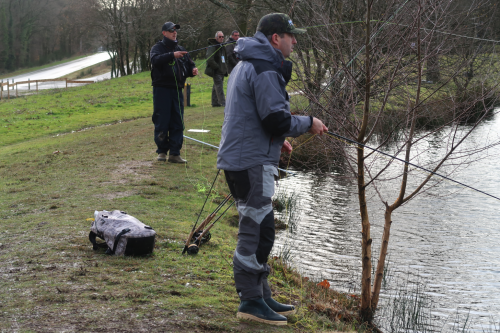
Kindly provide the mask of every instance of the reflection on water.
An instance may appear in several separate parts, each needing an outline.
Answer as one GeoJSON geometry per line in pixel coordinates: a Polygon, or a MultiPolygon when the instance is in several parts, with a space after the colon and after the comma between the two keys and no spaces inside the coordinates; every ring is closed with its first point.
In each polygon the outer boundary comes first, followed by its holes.
{"type": "MultiPolygon", "coordinates": [[[[441,330],[446,323],[453,322],[458,314],[472,321],[471,329],[480,331],[493,329],[489,325],[496,320],[497,329],[500,318],[500,201],[448,182],[442,182],[426,194],[419,196],[394,212],[389,247],[387,268],[391,279],[384,290],[381,298],[382,306],[401,279],[425,282],[425,294],[433,303],[432,311],[433,323],[441,330]]],[[[328,279],[334,288],[359,292],[361,265],[360,255],[361,227],[355,184],[346,182],[338,173],[324,176],[298,172],[297,176],[280,181],[278,190],[300,193],[300,214],[294,233],[282,232],[276,241],[275,252],[285,249],[292,255],[294,264],[306,275],[317,280],[328,279]]],[[[453,174],[452,178],[463,182],[500,198],[500,148],[491,149],[485,158],[453,174]]],[[[375,265],[383,229],[383,205],[374,192],[369,201],[374,263],[375,265]]],[[[500,134],[500,115],[481,126],[470,140],[477,143],[497,138],[500,134]]],[[[431,143],[435,149],[422,148],[418,151],[420,163],[424,163],[440,150],[438,135],[431,143]]],[[[391,186],[387,186],[381,190],[390,203],[395,199],[395,192],[391,197],[391,186]]]]}

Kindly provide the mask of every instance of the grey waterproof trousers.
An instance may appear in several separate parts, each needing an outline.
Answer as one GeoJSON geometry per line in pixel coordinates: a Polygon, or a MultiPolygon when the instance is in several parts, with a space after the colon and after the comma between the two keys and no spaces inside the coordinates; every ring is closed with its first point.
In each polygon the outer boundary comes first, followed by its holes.
{"type": "Polygon", "coordinates": [[[274,217],[272,205],[272,197],[274,193],[274,182],[278,174],[276,167],[269,165],[262,165],[241,171],[225,171],[226,179],[230,190],[236,202],[236,206],[239,214],[239,228],[237,245],[233,259],[233,267],[236,289],[241,300],[251,300],[261,298],[267,299],[271,297],[271,292],[267,280],[270,270],[267,260],[273,246],[275,237],[274,217]]]}
{"type": "Polygon", "coordinates": [[[218,74],[214,74],[213,78],[212,99],[212,106],[225,106],[225,97],[223,88],[224,82],[224,75],[218,74]]]}

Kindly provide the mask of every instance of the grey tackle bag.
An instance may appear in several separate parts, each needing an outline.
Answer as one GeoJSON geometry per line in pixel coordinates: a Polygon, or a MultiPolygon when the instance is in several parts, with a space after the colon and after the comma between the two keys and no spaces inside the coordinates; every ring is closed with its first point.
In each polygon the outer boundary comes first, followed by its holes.
{"type": "Polygon", "coordinates": [[[154,248],[156,232],[151,227],[144,224],[134,217],[124,212],[117,210],[111,212],[105,211],[95,211],[90,233],[89,240],[93,245],[93,249],[96,250],[103,245],[96,242],[96,236],[104,240],[108,249],[106,252],[108,254],[123,255],[143,255],[152,253],[154,248]]]}

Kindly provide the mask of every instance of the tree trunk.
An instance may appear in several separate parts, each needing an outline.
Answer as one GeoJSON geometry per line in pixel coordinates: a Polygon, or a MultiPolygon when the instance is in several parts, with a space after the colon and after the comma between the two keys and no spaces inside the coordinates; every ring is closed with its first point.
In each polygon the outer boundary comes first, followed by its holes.
{"type": "Polygon", "coordinates": [[[392,222],[391,218],[392,216],[392,209],[387,205],[384,216],[385,218],[384,230],[383,234],[381,247],[376,271],[375,276],[372,298],[372,309],[376,310],[378,304],[380,291],[383,278],[384,267],[387,254],[388,247],[390,235],[390,230],[392,222]]]}
{"type": "MultiPolygon", "coordinates": [[[[405,163],[403,170],[403,177],[401,183],[399,195],[395,202],[390,206],[386,203],[386,210],[384,215],[385,221],[381,247],[375,277],[371,303],[373,312],[375,311],[378,305],[379,297],[383,278],[383,274],[390,236],[390,230],[392,222],[392,212],[403,204],[407,185],[409,164],[405,163]]],[[[417,14],[417,65],[418,79],[416,96],[414,106],[409,108],[408,119],[410,124],[410,130],[408,138],[406,141],[406,150],[405,161],[409,162],[411,153],[416,123],[416,108],[420,102],[420,98],[422,78],[422,68],[421,61],[422,57],[421,52],[421,38],[420,34],[422,5],[420,0],[419,3],[419,10],[417,14]]]]}
{"type": "MultiPolygon", "coordinates": [[[[361,300],[360,315],[363,321],[371,322],[373,318],[373,313],[371,305],[371,246],[372,240],[370,236],[370,224],[367,207],[364,170],[365,162],[364,151],[363,147],[359,145],[357,151],[357,172],[358,194],[362,226],[362,272],[361,295],[361,300]]],[[[370,58],[371,54],[370,43],[371,26],[370,28],[371,12],[371,1],[367,0],[366,25],[365,54],[365,71],[366,75],[363,119],[357,141],[363,143],[365,138],[368,124],[370,109],[370,87],[371,83],[370,66],[370,58]]]]}
{"type": "Polygon", "coordinates": [[[253,1],[254,0],[243,0],[240,7],[239,5],[236,11],[237,15],[237,24],[243,35],[248,36],[247,25],[248,27],[248,16],[252,7],[253,1]]]}
{"type": "Polygon", "coordinates": [[[427,69],[426,80],[431,82],[436,83],[440,81],[440,69],[439,60],[437,55],[433,55],[428,58],[427,63],[427,69]]]}

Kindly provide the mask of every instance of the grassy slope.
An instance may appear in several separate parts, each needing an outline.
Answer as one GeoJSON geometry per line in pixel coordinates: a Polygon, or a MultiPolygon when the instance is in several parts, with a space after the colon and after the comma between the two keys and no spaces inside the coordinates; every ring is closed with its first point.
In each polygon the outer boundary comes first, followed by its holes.
{"type": "MultiPolygon", "coordinates": [[[[151,119],[152,100],[149,73],[143,73],[83,87],[45,93],[0,103],[0,263],[0,330],[43,331],[197,331],[316,331],[336,329],[349,330],[357,324],[352,314],[357,305],[356,298],[325,291],[302,278],[277,261],[273,262],[274,270],[270,280],[279,301],[300,304],[300,310],[287,327],[280,328],[235,320],[238,302],[232,278],[231,257],[236,243],[237,229],[229,222],[236,212],[233,208],[213,230],[212,240],[201,248],[198,256],[180,256],[182,244],[204,201],[206,192],[216,173],[216,150],[186,141],[181,155],[190,161],[187,166],[157,162],[153,140],[153,129],[151,119]],[[118,209],[124,210],[155,228],[158,234],[154,255],[144,258],[106,256],[102,251],[94,252],[87,238],[93,211],[118,209]]],[[[211,79],[193,78],[192,102],[198,106],[185,109],[186,128],[204,128],[212,131],[208,134],[190,134],[199,139],[218,145],[224,110],[210,107],[211,79]]],[[[224,180],[220,176],[217,186],[218,197],[228,192],[224,180]]],[[[210,202],[202,218],[216,206],[217,202],[210,202]]]]}

